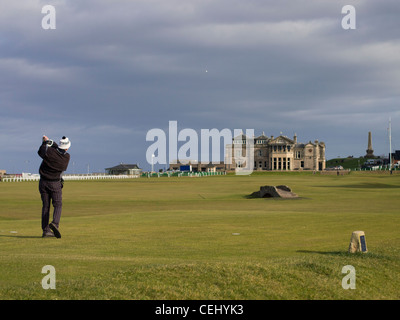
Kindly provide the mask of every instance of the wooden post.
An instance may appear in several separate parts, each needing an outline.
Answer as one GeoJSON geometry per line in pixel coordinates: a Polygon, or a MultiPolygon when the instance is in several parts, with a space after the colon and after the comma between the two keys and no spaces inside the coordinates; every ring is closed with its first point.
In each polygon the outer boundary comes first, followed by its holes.
{"type": "Polygon", "coordinates": [[[352,234],[350,243],[349,247],[349,251],[350,253],[361,252],[367,252],[367,247],[366,242],[365,235],[364,231],[354,231],[352,234]]]}

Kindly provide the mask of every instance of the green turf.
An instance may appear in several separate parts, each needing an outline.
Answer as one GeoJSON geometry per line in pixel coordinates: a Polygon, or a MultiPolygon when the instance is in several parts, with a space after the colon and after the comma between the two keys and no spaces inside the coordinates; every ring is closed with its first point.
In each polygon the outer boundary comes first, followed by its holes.
{"type": "Polygon", "coordinates": [[[65,182],[63,212],[60,227],[62,239],[42,239],[40,225],[41,202],[37,182],[0,183],[0,299],[400,299],[400,232],[400,175],[360,173],[343,176],[326,176],[308,173],[291,173],[283,174],[267,173],[244,176],[177,177],[143,178],[128,180],[70,181],[65,182]],[[300,197],[292,200],[264,199],[248,199],[249,195],[263,185],[282,185],[289,185],[300,197]],[[349,254],[347,251],[352,231],[365,230],[368,249],[366,254],[349,254]],[[56,290],[44,290],[40,284],[44,275],[41,271],[46,264],[56,268],[56,290]],[[356,270],[356,289],[342,289],[342,267],[352,265],[356,270]]]}

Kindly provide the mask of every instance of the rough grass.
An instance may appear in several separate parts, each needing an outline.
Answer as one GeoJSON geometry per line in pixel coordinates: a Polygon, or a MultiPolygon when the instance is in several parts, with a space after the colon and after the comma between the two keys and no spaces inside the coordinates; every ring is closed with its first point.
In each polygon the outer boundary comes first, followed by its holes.
{"type": "Polygon", "coordinates": [[[399,204],[400,176],[381,175],[362,173],[345,176],[324,176],[308,174],[264,174],[248,176],[217,176],[197,178],[143,178],[131,180],[66,182],[64,192],[64,206],[60,228],[62,239],[42,239],[40,227],[40,198],[36,182],[0,183],[0,299],[261,299],[399,299],[400,268],[399,204]],[[261,185],[275,185],[288,184],[301,198],[289,200],[265,199],[247,199],[248,195],[258,190],[261,185]],[[365,230],[369,253],[350,255],[347,251],[352,231],[365,230]],[[44,275],[40,272],[44,265],[53,265],[56,270],[56,290],[44,290],[40,284],[44,275]],[[356,268],[356,290],[344,290],[340,284],[344,275],[340,272],[346,264],[356,268]]]}

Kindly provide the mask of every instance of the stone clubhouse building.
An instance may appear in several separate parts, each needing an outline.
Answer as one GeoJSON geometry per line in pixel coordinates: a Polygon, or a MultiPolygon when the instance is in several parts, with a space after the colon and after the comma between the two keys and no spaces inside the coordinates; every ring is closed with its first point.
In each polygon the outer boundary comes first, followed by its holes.
{"type": "MultiPolygon", "coordinates": [[[[253,170],[262,171],[293,171],[300,170],[322,171],[326,169],[325,148],[325,143],[317,140],[313,142],[303,143],[298,142],[296,133],[292,139],[282,135],[275,138],[274,136],[267,137],[264,133],[257,137],[253,137],[253,156],[254,166],[253,170]]],[[[232,144],[225,144],[225,160],[218,163],[207,162],[203,163],[196,160],[189,160],[187,164],[191,165],[191,171],[198,172],[204,172],[233,171],[237,168],[242,168],[247,166],[243,159],[246,155],[248,137],[242,134],[232,139],[232,144]]],[[[182,164],[177,160],[173,163],[170,162],[169,169],[179,171],[182,164]]]]}
{"type": "MultiPolygon", "coordinates": [[[[275,137],[267,137],[264,133],[257,137],[253,137],[254,141],[254,170],[284,171],[305,170],[320,171],[325,170],[326,166],[325,151],[325,143],[317,140],[313,142],[303,143],[298,142],[296,133],[292,139],[282,135],[275,137]]],[[[246,164],[241,162],[246,153],[246,144],[249,139],[243,134],[232,139],[234,143],[225,145],[225,168],[227,171],[246,166],[246,164]]]]}

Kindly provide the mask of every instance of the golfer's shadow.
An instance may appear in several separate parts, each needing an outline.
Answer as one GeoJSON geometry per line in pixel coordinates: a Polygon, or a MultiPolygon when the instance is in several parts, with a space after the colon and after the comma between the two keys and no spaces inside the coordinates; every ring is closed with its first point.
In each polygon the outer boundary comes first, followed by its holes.
{"type": "Polygon", "coordinates": [[[30,238],[34,239],[35,238],[42,238],[42,236],[29,236],[13,235],[0,235],[0,237],[18,238],[26,238],[26,239],[30,238]]]}

